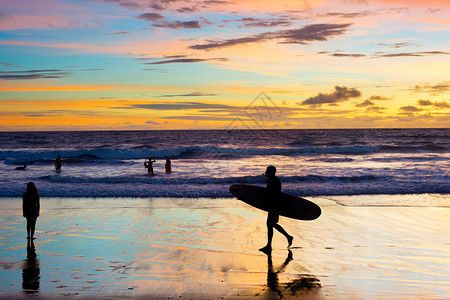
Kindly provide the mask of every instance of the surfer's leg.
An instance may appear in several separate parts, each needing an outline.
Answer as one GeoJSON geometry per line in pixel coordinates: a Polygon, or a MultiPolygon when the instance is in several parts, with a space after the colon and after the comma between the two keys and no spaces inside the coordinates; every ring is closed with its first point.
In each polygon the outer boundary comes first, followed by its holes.
{"type": "Polygon", "coordinates": [[[293,237],[288,234],[281,225],[277,224],[273,225],[274,229],[275,228],[287,238],[288,242],[288,247],[290,247],[292,245],[293,237]]]}
{"type": "Polygon", "coordinates": [[[266,253],[271,251],[271,246],[273,235],[273,226],[276,225],[277,218],[278,216],[277,215],[270,212],[269,212],[266,223],[267,227],[267,236],[268,238],[267,245],[259,250],[266,253]]]}

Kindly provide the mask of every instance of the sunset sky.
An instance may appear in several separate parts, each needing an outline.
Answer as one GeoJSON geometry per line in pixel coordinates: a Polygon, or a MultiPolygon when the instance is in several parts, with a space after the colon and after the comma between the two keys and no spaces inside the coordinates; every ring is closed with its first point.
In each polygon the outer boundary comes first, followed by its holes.
{"type": "Polygon", "coordinates": [[[211,0],[207,1],[189,0],[0,0],[0,131],[31,130],[202,129],[223,129],[232,126],[246,128],[375,128],[450,127],[450,0],[261,0],[211,0]]]}

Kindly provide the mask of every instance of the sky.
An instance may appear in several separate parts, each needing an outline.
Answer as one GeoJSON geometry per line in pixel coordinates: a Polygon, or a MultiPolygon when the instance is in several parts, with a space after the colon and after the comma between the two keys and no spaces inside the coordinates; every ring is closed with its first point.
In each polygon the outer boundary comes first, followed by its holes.
{"type": "Polygon", "coordinates": [[[0,131],[51,130],[135,130],[261,128],[265,129],[294,128],[449,128],[450,121],[450,0],[218,0],[0,0],[0,131]]]}

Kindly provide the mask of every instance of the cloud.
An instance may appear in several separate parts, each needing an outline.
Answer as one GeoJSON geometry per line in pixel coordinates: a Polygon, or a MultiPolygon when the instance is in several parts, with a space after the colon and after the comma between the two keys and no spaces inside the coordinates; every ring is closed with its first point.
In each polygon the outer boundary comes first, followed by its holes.
{"type": "Polygon", "coordinates": [[[176,11],[180,13],[184,13],[188,14],[196,12],[198,10],[197,7],[182,7],[176,10],[176,11]]]}
{"type": "Polygon", "coordinates": [[[411,52],[397,53],[383,54],[379,53],[374,55],[374,58],[397,57],[420,57],[436,55],[450,55],[450,52],[438,51],[426,51],[424,52],[411,52]]]}
{"type": "Polygon", "coordinates": [[[141,109],[162,110],[188,110],[211,109],[235,109],[238,107],[221,104],[206,103],[196,102],[154,102],[152,103],[134,104],[124,107],[114,107],[117,108],[136,108],[141,109]]]}
{"type": "Polygon", "coordinates": [[[375,105],[374,103],[369,100],[365,100],[364,102],[354,105],[357,107],[366,107],[375,105]]]}
{"type": "Polygon", "coordinates": [[[394,48],[394,49],[410,46],[414,45],[413,44],[404,42],[401,42],[397,43],[379,43],[376,45],[382,46],[386,46],[390,48],[394,48]]]}
{"type": "Polygon", "coordinates": [[[112,33],[106,33],[103,35],[119,35],[130,34],[130,32],[128,31],[116,31],[112,33]]]}
{"type": "Polygon", "coordinates": [[[149,63],[145,63],[143,64],[152,65],[164,64],[179,63],[195,63],[199,62],[216,61],[228,61],[228,59],[226,58],[219,58],[205,59],[185,58],[180,58],[176,59],[172,59],[160,61],[149,63]]]}
{"type": "Polygon", "coordinates": [[[175,3],[179,1],[177,0],[145,0],[144,1],[140,0],[90,0],[88,1],[100,2],[115,3],[121,6],[129,9],[138,10],[152,9],[155,10],[163,10],[169,7],[173,3],[175,3]]]}
{"type": "Polygon", "coordinates": [[[341,35],[345,33],[347,29],[351,24],[315,24],[311,25],[308,25],[298,29],[283,30],[271,32],[267,32],[248,36],[247,37],[224,40],[208,40],[208,43],[204,44],[191,45],[189,48],[199,50],[208,50],[218,48],[229,47],[243,44],[252,43],[263,42],[271,40],[280,40],[279,43],[306,44],[313,41],[325,41],[329,38],[341,35]]]}
{"type": "Polygon", "coordinates": [[[399,109],[403,111],[406,112],[419,112],[423,110],[421,109],[411,105],[409,106],[404,106],[399,109]]]}
{"type": "Polygon", "coordinates": [[[164,16],[158,13],[142,13],[144,14],[140,14],[137,18],[144,21],[154,22],[159,21],[165,18],[164,16]]]}
{"type": "Polygon", "coordinates": [[[236,117],[232,116],[217,116],[206,114],[203,115],[199,114],[195,114],[197,115],[192,115],[186,116],[188,115],[182,116],[169,116],[161,117],[162,119],[175,120],[181,120],[200,121],[225,121],[232,122],[236,120],[236,117]]]}
{"type": "Polygon", "coordinates": [[[172,22],[163,20],[166,18],[164,16],[158,13],[144,13],[137,16],[138,19],[149,22],[154,22],[153,27],[163,28],[178,29],[182,28],[185,29],[198,29],[202,28],[202,27],[199,22],[194,20],[190,21],[174,21],[172,22]]]}
{"type": "Polygon", "coordinates": [[[356,58],[363,57],[367,56],[365,54],[353,53],[343,53],[339,50],[334,52],[330,52],[324,51],[316,53],[319,54],[328,54],[329,56],[340,57],[349,57],[356,58]]]}
{"type": "Polygon", "coordinates": [[[160,125],[162,124],[154,121],[149,121],[151,120],[147,121],[146,120],[145,124],[154,125],[160,125]]]}
{"type": "Polygon", "coordinates": [[[269,19],[260,18],[246,17],[241,19],[235,20],[230,20],[225,22],[240,22],[244,23],[239,27],[249,28],[254,27],[269,27],[284,26],[291,25],[294,18],[282,16],[281,17],[275,18],[267,18],[269,19]]]}
{"type": "Polygon", "coordinates": [[[17,68],[21,66],[17,65],[14,65],[8,62],[1,62],[0,65],[5,66],[3,67],[13,68],[17,68]]]}
{"type": "Polygon", "coordinates": [[[198,29],[202,28],[198,21],[189,21],[183,22],[179,21],[175,21],[173,22],[164,22],[152,24],[153,27],[165,28],[176,29],[181,29],[179,28],[188,29],[198,29]]]}
{"type": "Polygon", "coordinates": [[[450,108],[450,104],[444,101],[440,102],[435,101],[434,104],[432,101],[428,100],[419,99],[417,102],[418,105],[423,106],[432,106],[436,107],[440,109],[440,108],[447,109],[445,108],[450,108]]]}
{"type": "Polygon", "coordinates": [[[413,86],[415,87],[410,90],[413,90],[415,92],[425,92],[435,94],[439,94],[441,93],[450,91],[450,82],[446,81],[447,82],[444,82],[432,85],[428,84],[423,85],[419,85],[413,86]]]}
{"type": "Polygon", "coordinates": [[[450,52],[438,51],[413,52],[393,53],[388,53],[378,52],[373,54],[365,55],[367,54],[355,53],[343,53],[342,50],[338,50],[333,52],[329,52],[325,51],[319,52],[316,54],[326,54],[330,56],[337,57],[350,57],[357,58],[362,57],[377,58],[381,58],[404,57],[422,57],[436,55],[450,55],[450,52]]]}
{"type": "Polygon", "coordinates": [[[392,98],[381,96],[374,95],[370,97],[369,100],[376,101],[380,100],[381,101],[392,100],[392,98]]]}
{"type": "Polygon", "coordinates": [[[8,13],[1,11],[0,12],[0,20],[3,20],[12,18],[12,15],[8,13]]]}
{"type": "Polygon", "coordinates": [[[317,16],[324,17],[335,17],[342,18],[351,19],[373,15],[377,14],[379,14],[375,12],[363,11],[365,12],[352,13],[348,13],[332,12],[324,14],[320,14],[317,16]]]}
{"type": "Polygon", "coordinates": [[[334,104],[345,101],[351,98],[356,98],[362,95],[360,91],[355,88],[351,88],[335,86],[335,91],[329,94],[325,94],[319,93],[316,97],[311,97],[303,101],[300,105],[315,105],[330,104],[334,104]]]}
{"type": "Polygon", "coordinates": [[[424,100],[420,99],[416,102],[421,106],[429,106],[433,104],[430,100],[424,100]]]}
{"type": "Polygon", "coordinates": [[[53,69],[49,69],[47,70],[38,70],[16,71],[0,71],[0,79],[7,80],[21,80],[42,79],[51,79],[67,77],[71,74],[65,70],[53,69]]]}
{"type": "Polygon", "coordinates": [[[444,101],[442,102],[435,102],[434,105],[435,106],[439,108],[450,108],[450,104],[444,101]]]}
{"type": "Polygon", "coordinates": [[[210,96],[217,96],[217,94],[208,93],[198,92],[195,92],[191,93],[184,94],[170,95],[162,95],[158,97],[193,97],[210,96]]]}
{"type": "Polygon", "coordinates": [[[376,113],[382,113],[386,108],[378,106],[370,106],[366,108],[366,112],[369,113],[371,112],[376,113]]]}

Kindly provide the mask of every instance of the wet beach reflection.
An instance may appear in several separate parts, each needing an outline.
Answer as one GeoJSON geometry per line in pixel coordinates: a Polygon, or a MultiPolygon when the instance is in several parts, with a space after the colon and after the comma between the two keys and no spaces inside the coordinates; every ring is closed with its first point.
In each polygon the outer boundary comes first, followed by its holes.
{"type": "Polygon", "coordinates": [[[26,294],[36,294],[39,292],[40,284],[40,273],[39,260],[36,254],[34,242],[32,240],[28,240],[27,247],[27,258],[24,260],[23,265],[22,276],[23,280],[22,284],[23,292],[26,294]]]}
{"type": "Polygon", "coordinates": [[[308,296],[318,295],[321,288],[321,285],[319,279],[312,275],[304,274],[298,274],[296,279],[285,282],[280,282],[279,278],[279,274],[283,273],[288,265],[293,259],[293,254],[291,250],[288,250],[288,255],[281,267],[275,268],[273,264],[271,251],[264,252],[267,256],[268,265],[267,276],[267,286],[265,286],[257,296],[264,295],[271,298],[276,297],[274,298],[296,297],[310,295],[308,296]]]}

